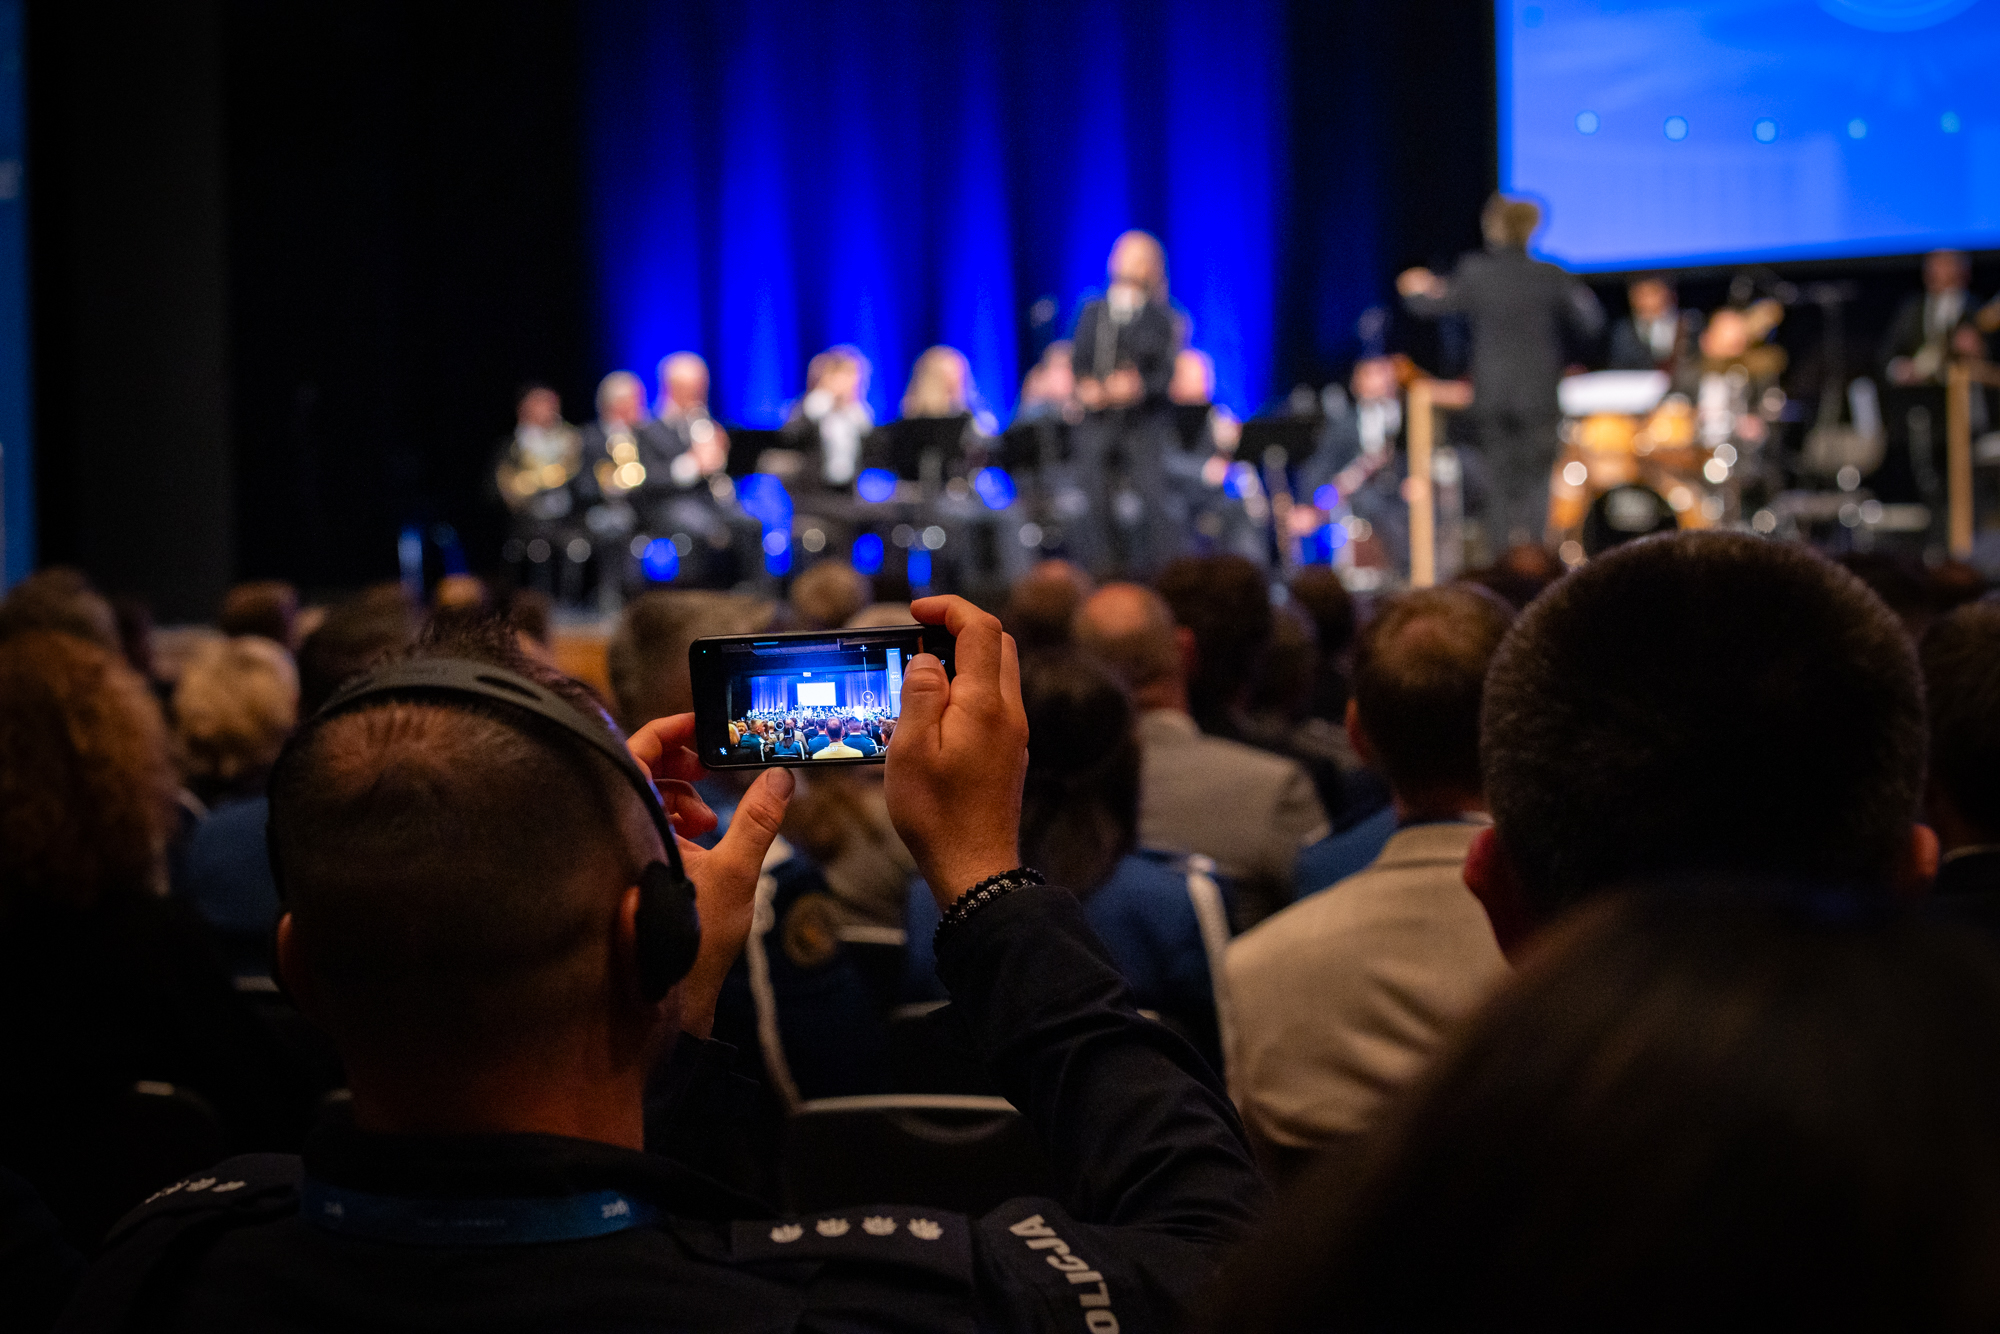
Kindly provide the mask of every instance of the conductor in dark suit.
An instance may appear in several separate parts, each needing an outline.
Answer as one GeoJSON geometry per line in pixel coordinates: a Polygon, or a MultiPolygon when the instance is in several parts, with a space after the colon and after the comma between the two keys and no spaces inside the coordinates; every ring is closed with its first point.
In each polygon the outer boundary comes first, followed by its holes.
{"type": "Polygon", "coordinates": [[[1542,217],[1536,204],[1495,194],[1481,215],[1487,249],[1464,256],[1446,279],[1420,268],[1408,270],[1398,278],[1398,289],[1412,313],[1428,318],[1460,314],[1471,327],[1473,400],[1470,414],[1491,480],[1484,514],[1487,539],[1495,555],[1516,543],[1543,544],[1547,524],[1550,474],[1557,454],[1560,419],[1557,388],[1566,360],[1566,340],[1594,340],[1603,326],[1603,310],[1588,287],[1555,265],[1530,258],[1526,248],[1542,217]]]}
{"type": "Polygon", "coordinates": [[[1109,285],[1105,295],[1084,305],[1071,347],[1077,397],[1086,414],[1073,435],[1085,493],[1090,497],[1093,534],[1081,546],[1092,553],[1091,564],[1145,572],[1172,555],[1164,458],[1173,430],[1168,388],[1183,339],[1181,321],[1168,302],[1165,256],[1158,239],[1135,229],[1119,236],[1108,262],[1109,285]],[[1128,490],[1139,499],[1138,511],[1120,513],[1115,497],[1128,490]]]}

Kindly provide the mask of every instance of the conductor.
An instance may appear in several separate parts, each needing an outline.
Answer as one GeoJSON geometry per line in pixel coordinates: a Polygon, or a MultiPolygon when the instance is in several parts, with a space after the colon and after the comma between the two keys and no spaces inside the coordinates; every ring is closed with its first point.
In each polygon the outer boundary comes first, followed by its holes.
{"type": "Polygon", "coordinates": [[[1464,255],[1448,279],[1417,267],[1400,274],[1396,285],[1409,311],[1424,318],[1462,315],[1470,326],[1474,396],[1470,414],[1490,478],[1485,513],[1486,537],[1495,557],[1514,544],[1542,545],[1547,524],[1550,475],[1557,455],[1560,418],[1557,389],[1565,361],[1565,339],[1589,340],[1601,331],[1604,312],[1589,288],[1554,264],[1531,259],[1526,248],[1541,222],[1541,210],[1534,202],[1494,194],[1481,214],[1486,251],[1464,255]]]}

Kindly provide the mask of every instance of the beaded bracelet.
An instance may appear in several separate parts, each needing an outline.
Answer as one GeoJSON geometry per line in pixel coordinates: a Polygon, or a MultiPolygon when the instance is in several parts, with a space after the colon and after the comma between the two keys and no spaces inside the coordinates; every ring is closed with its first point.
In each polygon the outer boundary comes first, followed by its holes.
{"type": "Polygon", "coordinates": [[[1040,872],[1028,867],[1021,867],[991,876],[979,882],[953,903],[943,914],[934,934],[934,947],[948,929],[964,921],[985,905],[1024,887],[1046,885],[1046,881],[1040,872]]]}

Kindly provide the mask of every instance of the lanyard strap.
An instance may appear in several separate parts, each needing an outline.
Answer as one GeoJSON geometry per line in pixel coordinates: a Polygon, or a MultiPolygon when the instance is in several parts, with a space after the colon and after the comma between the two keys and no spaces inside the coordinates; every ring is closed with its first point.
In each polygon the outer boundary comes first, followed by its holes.
{"type": "Polygon", "coordinates": [[[652,1205],[613,1189],[570,1196],[514,1199],[417,1199],[381,1196],[335,1187],[309,1177],[302,1182],[301,1217],[310,1224],[338,1234],[406,1245],[528,1245],[599,1237],[654,1223],[660,1215],[652,1205]]]}

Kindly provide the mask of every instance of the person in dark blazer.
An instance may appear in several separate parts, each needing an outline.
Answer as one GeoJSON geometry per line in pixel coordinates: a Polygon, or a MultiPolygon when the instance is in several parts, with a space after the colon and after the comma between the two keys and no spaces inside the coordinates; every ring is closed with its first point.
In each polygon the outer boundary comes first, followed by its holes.
{"type": "Polygon", "coordinates": [[[1448,279],[1416,267],[1398,277],[1398,289],[1411,313],[1422,317],[1463,316],[1471,328],[1474,399],[1470,414],[1491,481],[1484,514],[1487,541],[1495,556],[1514,544],[1542,545],[1546,536],[1550,476],[1559,448],[1557,387],[1569,358],[1568,343],[1594,340],[1602,329],[1603,311],[1588,287],[1558,266],[1531,258],[1526,249],[1542,218],[1535,203],[1494,194],[1481,217],[1488,249],[1463,256],[1448,279]]]}
{"type": "Polygon", "coordinates": [[[1676,390],[1691,392],[1700,372],[1700,356],[1697,344],[1702,322],[1698,313],[1679,309],[1675,290],[1665,277],[1650,274],[1632,281],[1628,287],[1629,315],[1610,329],[1607,352],[1607,370],[1659,370],[1668,373],[1676,390]]]}

